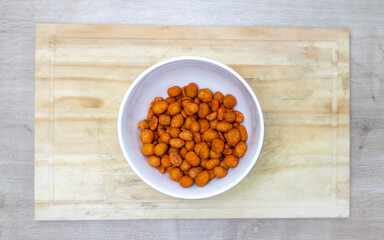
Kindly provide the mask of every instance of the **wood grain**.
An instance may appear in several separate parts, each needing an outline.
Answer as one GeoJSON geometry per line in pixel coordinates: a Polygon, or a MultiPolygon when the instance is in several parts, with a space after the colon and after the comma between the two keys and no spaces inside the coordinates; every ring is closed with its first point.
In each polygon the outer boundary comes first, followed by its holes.
{"type": "Polygon", "coordinates": [[[215,218],[349,217],[349,31],[340,29],[308,29],[158,26],[86,25],[70,25],[38,24],[36,28],[35,153],[35,220],[185,218],[215,218]],[[212,198],[200,200],[182,200],[169,197],[155,191],[145,184],[132,172],[121,153],[117,139],[116,118],[122,97],[132,81],[146,68],[160,60],[183,55],[197,55],[216,59],[232,67],[246,79],[260,100],[265,115],[266,131],[264,145],[259,161],[246,179],[228,192],[212,198]]]}
{"type": "Polygon", "coordinates": [[[107,1],[103,0],[91,1],[80,1],[68,0],[56,2],[41,0],[33,1],[0,1],[0,71],[2,75],[0,83],[0,216],[0,239],[119,239],[123,238],[132,239],[155,238],[164,239],[306,239],[379,239],[384,237],[384,189],[382,185],[384,181],[384,150],[382,146],[384,139],[384,91],[382,81],[384,60],[383,55],[384,37],[383,20],[384,2],[375,0],[369,1],[288,1],[272,0],[263,2],[246,0],[238,1],[167,1],[155,2],[146,0],[140,1],[107,1]],[[33,159],[34,149],[34,105],[35,49],[35,22],[126,24],[155,25],[205,25],[228,26],[349,28],[351,36],[351,65],[350,70],[351,100],[351,216],[346,219],[238,219],[192,220],[80,221],[58,221],[44,222],[34,221],[34,183],[33,159]]]}

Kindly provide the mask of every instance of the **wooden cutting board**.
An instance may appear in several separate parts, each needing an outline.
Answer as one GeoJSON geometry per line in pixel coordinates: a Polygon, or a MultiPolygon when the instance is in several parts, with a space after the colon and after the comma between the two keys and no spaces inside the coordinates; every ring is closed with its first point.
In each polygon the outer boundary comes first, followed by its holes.
{"type": "Polygon", "coordinates": [[[36,29],[35,135],[35,220],[113,219],[236,218],[349,217],[349,152],[350,147],[349,82],[349,31],[345,29],[307,29],[219,27],[88,25],[37,24],[36,29]],[[234,188],[218,196],[201,200],[182,200],[166,196],[152,189],[136,176],[125,161],[119,146],[116,125],[119,105],[125,92],[134,79],[143,71],[154,63],[170,57],[192,55],[212,58],[230,66],[247,80],[261,103],[265,119],[265,140],[259,160],[249,175],[234,188]]]}

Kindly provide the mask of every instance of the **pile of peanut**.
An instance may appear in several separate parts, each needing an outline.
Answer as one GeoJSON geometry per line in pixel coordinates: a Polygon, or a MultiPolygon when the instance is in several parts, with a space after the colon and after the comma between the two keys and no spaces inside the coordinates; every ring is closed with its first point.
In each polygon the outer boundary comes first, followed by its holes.
{"type": "Polygon", "coordinates": [[[157,168],[161,174],[167,172],[172,180],[178,181],[181,186],[187,188],[195,182],[197,186],[202,187],[215,177],[222,178],[227,175],[227,170],[238,165],[239,158],[243,156],[248,148],[245,142],[248,136],[245,127],[239,124],[245,120],[242,113],[233,109],[237,102],[236,98],[230,94],[224,95],[220,92],[213,93],[207,88],[201,89],[193,82],[182,88],[175,86],[169,88],[167,92],[169,96],[165,100],[157,96],[151,103],[146,119],[137,124],[141,131],[140,138],[143,144],[142,152],[148,159],[150,165],[157,168]]]}

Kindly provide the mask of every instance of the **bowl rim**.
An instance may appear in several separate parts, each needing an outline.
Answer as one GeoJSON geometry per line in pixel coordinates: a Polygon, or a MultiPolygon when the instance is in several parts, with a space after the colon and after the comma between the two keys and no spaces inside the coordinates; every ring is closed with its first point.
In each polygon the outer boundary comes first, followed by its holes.
{"type": "Polygon", "coordinates": [[[228,66],[215,60],[203,57],[195,56],[180,56],[163,60],[149,67],[134,80],[127,90],[123,98],[119,109],[117,125],[119,144],[125,158],[131,168],[132,168],[136,175],[148,185],[160,192],[169,196],[182,199],[202,199],[212,197],[227,191],[236,185],[244,179],[252,169],[258,160],[264,140],[264,122],[263,113],[259,102],[255,94],[244,78],[239,75],[238,73],[228,66]],[[160,189],[154,185],[139,171],[137,169],[130,159],[123,143],[122,128],[122,117],[128,97],[139,82],[152,71],[166,64],[179,61],[187,61],[191,60],[204,62],[213,64],[227,71],[234,76],[240,81],[250,94],[256,106],[256,110],[259,117],[260,125],[260,141],[257,147],[256,152],[251,158],[252,161],[242,174],[234,181],[219,190],[208,193],[195,196],[184,196],[181,194],[175,193],[171,191],[160,189]]]}

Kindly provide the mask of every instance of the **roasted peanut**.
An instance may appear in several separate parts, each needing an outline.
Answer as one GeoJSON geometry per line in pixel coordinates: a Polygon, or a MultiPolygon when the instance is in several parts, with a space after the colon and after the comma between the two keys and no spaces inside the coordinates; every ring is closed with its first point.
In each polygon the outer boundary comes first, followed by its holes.
{"type": "Polygon", "coordinates": [[[193,184],[194,180],[189,176],[184,176],[179,179],[179,183],[182,187],[187,188],[191,186],[193,184]]]}
{"type": "Polygon", "coordinates": [[[238,158],[232,155],[229,155],[225,157],[224,160],[223,160],[226,165],[230,167],[236,167],[238,164],[238,158]]]}
{"type": "Polygon", "coordinates": [[[194,152],[199,155],[200,151],[205,144],[208,148],[207,143],[203,142],[199,142],[201,143],[196,143],[194,147],[194,152]]]}
{"type": "Polygon", "coordinates": [[[225,115],[227,111],[228,110],[224,107],[220,107],[217,112],[218,112],[217,119],[220,121],[224,120],[225,115]]]}
{"type": "Polygon", "coordinates": [[[220,162],[221,162],[220,159],[211,159],[207,161],[206,165],[206,169],[212,169],[218,166],[219,166],[220,162]]]}
{"type": "Polygon", "coordinates": [[[236,105],[237,101],[235,97],[230,94],[226,94],[228,95],[225,95],[223,100],[223,104],[227,109],[231,109],[232,108],[236,105]]]}
{"type": "Polygon", "coordinates": [[[215,175],[213,170],[211,169],[206,171],[209,173],[209,180],[213,179],[214,177],[215,179],[215,175]]]}
{"type": "Polygon", "coordinates": [[[185,104],[184,107],[185,113],[188,115],[192,115],[198,112],[199,110],[199,106],[195,103],[193,103],[189,102],[185,104]]]}
{"type": "Polygon", "coordinates": [[[181,165],[183,160],[182,159],[180,155],[176,152],[173,152],[169,153],[169,159],[172,164],[177,167],[181,165]]]}
{"type": "Polygon", "coordinates": [[[172,164],[170,160],[169,161],[169,156],[167,155],[163,155],[161,158],[161,165],[165,167],[169,167],[173,165],[172,164]]]}
{"type": "Polygon", "coordinates": [[[142,143],[144,144],[153,142],[154,138],[154,132],[149,129],[144,129],[140,134],[140,138],[142,143]]]}
{"type": "Polygon", "coordinates": [[[185,92],[186,96],[193,98],[197,96],[198,91],[198,87],[195,83],[191,83],[186,87],[185,92]]]}
{"type": "Polygon", "coordinates": [[[200,105],[201,102],[199,98],[195,97],[197,98],[194,98],[193,102],[199,105],[200,105]]]}
{"type": "Polygon", "coordinates": [[[171,123],[171,118],[170,116],[165,114],[161,114],[158,119],[160,124],[165,126],[169,126],[171,123]]]}
{"type": "Polygon", "coordinates": [[[228,148],[229,149],[224,149],[223,154],[226,155],[231,155],[233,151],[232,149],[228,148]]]}
{"type": "Polygon", "coordinates": [[[205,119],[199,119],[198,121],[200,125],[200,133],[202,134],[209,129],[209,122],[205,119]]]}
{"type": "Polygon", "coordinates": [[[187,130],[183,130],[179,135],[179,138],[185,141],[189,141],[193,139],[193,133],[191,131],[187,130]]]}
{"type": "Polygon", "coordinates": [[[165,143],[168,144],[171,138],[170,134],[168,133],[164,133],[162,134],[161,134],[159,138],[159,142],[165,143]]]}
{"type": "Polygon", "coordinates": [[[158,125],[157,133],[160,138],[162,134],[166,133],[166,130],[163,128],[159,128],[159,127],[158,125]]]}
{"type": "Polygon", "coordinates": [[[183,125],[184,128],[189,130],[191,127],[191,125],[193,121],[191,117],[188,117],[184,122],[184,127],[183,125]]]}
{"type": "Polygon", "coordinates": [[[181,110],[181,106],[178,102],[174,102],[174,103],[169,104],[168,109],[168,113],[173,116],[179,114],[181,110]]]}
{"type": "Polygon", "coordinates": [[[220,104],[223,103],[224,95],[220,92],[218,91],[214,93],[213,98],[218,100],[220,104]]]}
{"type": "Polygon", "coordinates": [[[209,158],[212,158],[210,159],[215,158],[221,158],[222,156],[222,154],[221,153],[217,153],[211,149],[210,151],[209,158]]]}
{"type": "Polygon", "coordinates": [[[180,151],[179,150],[179,154],[180,154],[182,158],[185,158],[185,156],[188,151],[185,147],[182,147],[180,151]]]}
{"type": "Polygon", "coordinates": [[[147,120],[150,121],[150,120],[155,114],[152,109],[153,108],[149,108],[147,116],[147,120]]]}
{"type": "Polygon", "coordinates": [[[197,143],[201,142],[201,134],[199,132],[195,132],[194,135],[194,141],[197,143]]]}
{"type": "Polygon", "coordinates": [[[216,130],[222,132],[227,132],[231,130],[232,129],[232,125],[229,123],[225,121],[221,121],[219,122],[218,122],[216,126],[216,130]]]}
{"type": "Polygon", "coordinates": [[[191,178],[195,179],[198,174],[203,171],[203,168],[201,167],[192,167],[188,170],[188,174],[191,178]]]}
{"type": "Polygon", "coordinates": [[[174,97],[167,97],[165,100],[170,104],[176,102],[176,98],[174,97]]]}
{"type": "Polygon", "coordinates": [[[184,171],[186,171],[190,169],[191,167],[191,166],[188,162],[187,160],[183,160],[182,164],[180,165],[180,169],[184,171]]]}
{"type": "Polygon", "coordinates": [[[169,103],[167,101],[163,100],[160,101],[158,101],[154,103],[152,108],[154,113],[157,114],[161,114],[165,112],[165,110],[166,112],[169,106],[169,103]]]}
{"type": "Polygon", "coordinates": [[[195,121],[192,121],[190,129],[191,129],[191,131],[195,132],[199,132],[200,130],[200,123],[198,121],[194,120],[195,121]]]}
{"type": "Polygon", "coordinates": [[[239,125],[240,124],[236,122],[232,124],[233,126],[233,128],[237,128],[239,125]]]}
{"type": "Polygon", "coordinates": [[[212,112],[212,113],[206,116],[206,119],[209,121],[215,120],[217,117],[217,112],[212,112]]]}
{"type": "Polygon", "coordinates": [[[213,140],[218,138],[218,134],[215,130],[211,129],[208,129],[208,130],[204,132],[202,136],[202,140],[208,142],[212,142],[213,140]]]}
{"type": "Polygon", "coordinates": [[[221,167],[222,167],[227,170],[227,169],[231,168],[229,166],[224,163],[224,161],[221,161],[220,166],[221,167]]]}
{"type": "Polygon", "coordinates": [[[204,168],[205,169],[206,168],[206,164],[208,161],[208,159],[204,159],[206,160],[201,160],[200,166],[204,168]]]}
{"type": "Polygon", "coordinates": [[[206,103],[211,102],[212,98],[213,98],[213,94],[212,93],[209,89],[205,88],[204,89],[200,89],[198,92],[198,97],[201,101],[206,103]]]}
{"type": "Polygon", "coordinates": [[[218,166],[213,169],[213,170],[215,177],[220,178],[222,178],[226,176],[227,174],[227,169],[225,169],[225,168],[221,166],[218,166]]]}
{"type": "Polygon", "coordinates": [[[177,114],[179,115],[174,116],[171,121],[171,127],[173,127],[178,128],[182,126],[184,122],[184,118],[181,114],[177,114]]]}
{"type": "Polygon", "coordinates": [[[180,151],[178,149],[171,147],[169,147],[168,152],[169,155],[170,153],[174,152],[178,153],[180,151]]]}
{"type": "Polygon", "coordinates": [[[162,165],[161,165],[157,167],[158,171],[162,174],[166,173],[165,172],[165,167],[162,165]]]}
{"type": "Polygon", "coordinates": [[[244,116],[241,112],[237,111],[234,111],[236,116],[236,120],[234,120],[238,123],[242,123],[244,120],[244,116]]]}
{"type": "Polygon", "coordinates": [[[181,132],[182,131],[178,128],[171,127],[170,129],[169,127],[169,134],[172,136],[170,137],[177,138],[178,136],[181,132]]]}
{"type": "Polygon", "coordinates": [[[218,122],[218,121],[219,120],[215,119],[209,122],[210,126],[210,128],[214,129],[215,130],[216,130],[216,126],[218,122]]]}
{"type": "Polygon", "coordinates": [[[158,156],[162,156],[167,153],[168,147],[168,145],[164,143],[160,143],[156,145],[154,151],[154,153],[158,156]]]}
{"type": "Polygon", "coordinates": [[[171,97],[176,97],[182,94],[182,92],[181,88],[177,86],[174,86],[172,87],[167,90],[168,95],[171,97]]]}
{"type": "Polygon", "coordinates": [[[237,128],[240,132],[241,137],[241,141],[245,141],[243,142],[247,141],[248,136],[247,133],[246,128],[242,125],[238,126],[237,128]]]}
{"type": "Polygon", "coordinates": [[[210,109],[208,104],[206,103],[201,103],[199,107],[199,109],[197,113],[198,117],[200,118],[204,118],[210,113],[210,109]]]}
{"type": "Polygon", "coordinates": [[[170,178],[175,181],[179,181],[182,176],[183,178],[183,172],[179,169],[181,168],[174,168],[170,170],[169,173],[170,178]]]}
{"type": "Polygon", "coordinates": [[[219,107],[220,104],[218,99],[212,99],[211,104],[211,110],[214,112],[218,111],[219,107]]]}
{"type": "Polygon", "coordinates": [[[171,147],[175,148],[179,149],[177,148],[181,148],[185,145],[185,141],[181,140],[183,139],[176,138],[172,138],[169,142],[169,143],[171,146],[171,147]]]}
{"type": "Polygon", "coordinates": [[[146,120],[142,120],[142,121],[138,123],[137,127],[138,127],[140,131],[144,131],[142,130],[147,129],[149,128],[148,121],[146,120]]]}
{"type": "Polygon", "coordinates": [[[158,156],[152,155],[153,156],[149,156],[148,161],[151,166],[156,167],[160,166],[160,158],[158,156]]]}
{"type": "Polygon", "coordinates": [[[185,160],[192,166],[196,166],[200,165],[200,159],[195,152],[192,151],[188,152],[185,156],[185,160]]]}
{"type": "Polygon", "coordinates": [[[224,117],[224,120],[230,123],[231,123],[235,122],[236,118],[236,114],[232,111],[227,111],[227,112],[224,117]]]}
{"type": "Polygon", "coordinates": [[[195,146],[195,142],[192,140],[190,141],[186,141],[185,144],[185,148],[189,151],[193,150],[194,146],[195,146]]]}
{"type": "Polygon", "coordinates": [[[155,103],[164,100],[160,97],[155,97],[153,101],[151,102],[150,107],[152,108],[155,103]]]}
{"type": "Polygon", "coordinates": [[[152,131],[156,130],[156,129],[158,125],[158,118],[155,116],[153,116],[149,121],[149,127],[152,131]]]}
{"type": "Polygon", "coordinates": [[[213,140],[211,145],[211,149],[215,152],[218,153],[222,153],[224,149],[224,142],[220,139],[217,138],[213,140]]]}
{"type": "Polygon", "coordinates": [[[235,156],[240,158],[240,157],[244,156],[247,149],[247,145],[242,141],[240,141],[235,147],[234,151],[233,152],[233,153],[235,156]]]}
{"type": "Polygon", "coordinates": [[[203,160],[208,158],[209,156],[210,149],[209,148],[207,144],[206,144],[202,146],[199,152],[199,156],[201,160],[202,159],[203,160]]]}
{"type": "Polygon", "coordinates": [[[227,132],[225,137],[228,144],[233,147],[234,146],[241,140],[240,131],[237,129],[233,129],[227,132]]]}
{"type": "Polygon", "coordinates": [[[207,171],[203,171],[201,172],[196,176],[195,181],[196,185],[200,187],[202,187],[206,185],[208,183],[209,179],[209,173],[207,171]]]}
{"type": "Polygon", "coordinates": [[[143,155],[148,156],[150,156],[154,154],[154,151],[155,145],[151,143],[145,143],[147,144],[143,144],[142,149],[142,151],[143,155]]]}

